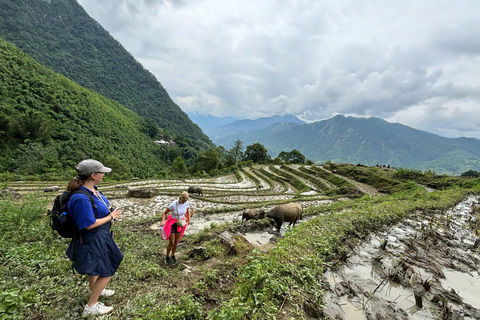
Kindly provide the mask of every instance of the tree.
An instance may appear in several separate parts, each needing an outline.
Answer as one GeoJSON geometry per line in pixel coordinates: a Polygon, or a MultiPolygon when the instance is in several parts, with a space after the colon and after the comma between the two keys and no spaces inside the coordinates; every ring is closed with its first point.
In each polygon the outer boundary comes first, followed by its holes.
{"type": "Polygon", "coordinates": [[[252,145],[247,146],[245,153],[245,159],[246,161],[250,160],[254,162],[254,163],[258,163],[261,164],[269,162],[271,158],[270,157],[267,150],[262,144],[258,143],[255,143],[252,145]]]}
{"type": "Polygon", "coordinates": [[[111,168],[113,172],[108,176],[111,176],[117,178],[126,178],[132,175],[131,171],[130,170],[127,165],[124,164],[117,156],[113,155],[108,155],[104,161],[105,165],[111,168]]]}
{"type": "Polygon", "coordinates": [[[280,152],[277,158],[281,160],[284,163],[288,163],[289,159],[289,153],[284,151],[283,151],[281,152],[280,152]]]}
{"type": "Polygon", "coordinates": [[[185,163],[182,158],[182,157],[179,156],[174,160],[172,164],[171,171],[174,173],[183,174],[187,172],[187,168],[185,163]]]}
{"type": "Polygon", "coordinates": [[[278,155],[278,158],[282,160],[285,163],[304,164],[305,162],[305,156],[295,149],[294,148],[291,152],[287,152],[283,151],[278,155]]]}
{"type": "Polygon", "coordinates": [[[291,163],[298,164],[304,164],[305,162],[305,156],[295,149],[294,149],[290,152],[289,157],[290,164],[291,163]]]}
{"type": "Polygon", "coordinates": [[[196,172],[200,172],[204,171],[208,173],[212,171],[213,170],[218,169],[219,166],[221,161],[217,150],[213,148],[210,148],[204,152],[200,153],[193,167],[195,173],[196,172]]]}
{"type": "Polygon", "coordinates": [[[462,173],[461,176],[469,177],[473,177],[475,178],[480,177],[480,173],[476,171],[472,170],[468,170],[468,171],[462,173]]]}
{"type": "Polygon", "coordinates": [[[237,139],[234,143],[234,145],[229,151],[234,160],[234,163],[235,165],[242,160],[243,156],[243,142],[239,139],[237,139]]]}

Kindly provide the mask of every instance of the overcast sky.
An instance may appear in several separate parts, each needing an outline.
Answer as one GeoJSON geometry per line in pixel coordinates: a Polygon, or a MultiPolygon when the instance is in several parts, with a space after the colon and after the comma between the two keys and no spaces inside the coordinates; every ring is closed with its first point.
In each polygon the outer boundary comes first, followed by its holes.
{"type": "Polygon", "coordinates": [[[96,20],[146,68],[153,73],[172,98],[184,111],[211,114],[218,117],[229,116],[253,119],[266,116],[292,114],[307,122],[322,120],[340,114],[361,117],[377,117],[447,137],[480,137],[480,0],[412,0],[404,1],[382,0],[178,0],[78,0],[90,16],[96,20]]]}

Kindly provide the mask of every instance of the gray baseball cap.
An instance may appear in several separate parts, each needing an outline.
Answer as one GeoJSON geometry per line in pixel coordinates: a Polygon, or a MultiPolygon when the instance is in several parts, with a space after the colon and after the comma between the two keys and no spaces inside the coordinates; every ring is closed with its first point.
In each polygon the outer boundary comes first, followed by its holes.
{"type": "Polygon", "coordinates": [[[96,160],[90,159],[86,159],[77,164],[76,168],[75,168],[78,174],[81,175],[87,175],[92,173],[101,172],[106,173],[111,172],[111,168],[105,167],[104,167],[102,163],[96,160]]]}

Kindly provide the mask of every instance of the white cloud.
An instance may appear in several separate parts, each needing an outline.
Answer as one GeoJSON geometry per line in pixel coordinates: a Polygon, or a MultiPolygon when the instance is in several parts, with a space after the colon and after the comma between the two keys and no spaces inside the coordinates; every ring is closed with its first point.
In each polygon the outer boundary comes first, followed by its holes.
{"type": "Polygon", "coordinates": [[[477,0],[365,1],[341,0],[337,1],[249,0],[185,0],[181,1],[155,0],[78,0],[88,13],[102,25],[160,81],[177,104],[186,111],[208,112],[216,116],[233,116],[251,118],[290,113],[309,121],[325,119],[339,113],[360,116],[375,116],[446,136],[455,137],[463,135],[480,138],[479,120],[476,120],[480,104],[478,75],[480,71],[480,4],[477,0]],[[452,115],[459,119],[452,122],[452,115]]]}

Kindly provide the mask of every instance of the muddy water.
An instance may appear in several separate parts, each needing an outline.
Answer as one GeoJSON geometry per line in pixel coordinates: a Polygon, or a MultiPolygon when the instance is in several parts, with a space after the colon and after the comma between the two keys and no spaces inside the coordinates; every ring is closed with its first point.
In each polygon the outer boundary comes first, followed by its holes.
{"type": "Polygon", "coordinates": [[[325,314],[333,318],[347,319],[480,319],[480,300],[478,296],[480,285],[478,265],[480,258],[478,252],[472,249],[476,237],[466,226],[471,218],[472,206],[479,204],[480,198],[471,196],[451,210],[435,214],[429,217],[421,216],[406,220],[391,228],[372,236],[355,250],[343,267],[325,274],[326,292],[324,299],[326,306],[325,314]],[[422,306],[417,306],[413,288],[422,295],[422,306]],[[432,286],[428,290],[421,286],[426,282],[432,286]],[[385,249],[379,248],[386,242],[385,249]]]}

